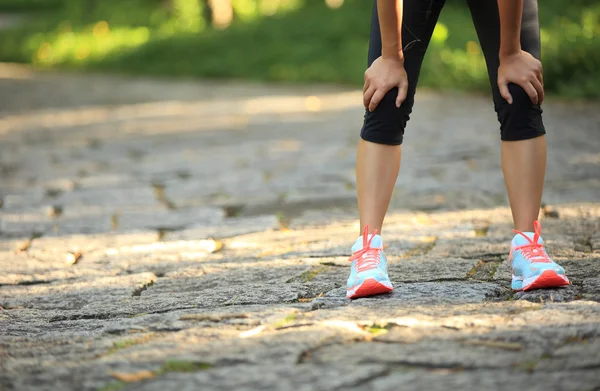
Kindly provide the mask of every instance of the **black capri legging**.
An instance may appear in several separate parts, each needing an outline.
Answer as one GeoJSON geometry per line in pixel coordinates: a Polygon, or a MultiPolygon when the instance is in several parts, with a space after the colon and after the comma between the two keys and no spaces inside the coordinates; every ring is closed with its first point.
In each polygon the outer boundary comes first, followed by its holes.
{"type": "MultiPolygon", "coordinates": [[[[409,86],[406,99],[398,109],[395,105],[398,89],[394,88],[386,94],[374,112],[366,111],[361,137],[365,140],[380,144],[397,145],[402,144],[405,127],[413,107],[416,88],[422,62],[439,15],[446,0],[404,0],[402,39],[405,50],[405,69],[407,73],[409,86]]],[[[505,141],[513,141],[529,139],[544,135],[545,131],[541,116],[542,111],[540,106],[532,103],[523,89],[515,84],[509,84],[509,90],[513,98],[513,103],[509,104],[501,97],[497,83],[497,73],[499,65],[500,25],[497,0],[467,0],[470,11],[485,58],[493,95],[494,107],[500,123],[501,139],[505,141]]],[[[523,18],[521,32],[521,49],[528,52],[536,58],[540,59],[540,43],[537,0],[524,0],[523,18]]],[[[381,54],[381,36],[375,0],[373,10],[369,50],[369,67],[381,54]]]]}

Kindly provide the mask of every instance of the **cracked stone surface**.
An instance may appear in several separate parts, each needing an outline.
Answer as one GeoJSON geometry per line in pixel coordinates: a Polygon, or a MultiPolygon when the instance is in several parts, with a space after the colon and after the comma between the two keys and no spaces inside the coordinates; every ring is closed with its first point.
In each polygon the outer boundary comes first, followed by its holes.
{"type": "Polygon", "coordinates": [[[24,72],[26,79],[0,79],[0,101],[0,384],[2,390],[341,390],[429,390],[466,389],[596,390],[600,388],[600,170],[598,157],[600,114],[593,104],[551,102],[545,105],[549,158],[542,222],[544,239],[551,256],[564,266],[573,284],[564,288],[512,293],[510,289],[511,266],[507,258],[513,228],[500,170],[497,125],[487,98],[420,93],[407,133],[403,164],[384,230],[390,277],[396,289],[390,294],[350,301],[345,296],[349,249],[357,234],[354,168],[355,147],[362,114],[360,92],[322,86],[288,87],[218,83],[183,82],[24,72]]]}

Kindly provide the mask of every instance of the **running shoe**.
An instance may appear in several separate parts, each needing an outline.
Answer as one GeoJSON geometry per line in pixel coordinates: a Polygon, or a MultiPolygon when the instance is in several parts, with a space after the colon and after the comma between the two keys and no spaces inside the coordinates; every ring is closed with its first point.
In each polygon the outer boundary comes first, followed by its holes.
{"type": "Polygon", "coordinates": [[[534,289],[557,287],[570,284],[565,272],[564,268],[552,261],[546,252],[544,247],[543,240],[540,235],[541,231],[541,226],[539,221],[534,221],[534,232],[522,232],[514,230],[516,234],[512,241],[509,259],[512,263],[512,289],[519,291],[521,290],[526,291],[534,289]]]}
{"type": "Polygon", "coordinates": [[[370,236],[368,233],[368,226],[366,226],[362,236],[358,238],[352,249],[352,255],[348,260],[352,262],[351,271],[347,285],[347,297],[350,299],[375,295],[392,291],[393,287],[387,274],[387,261],[383,249],[383,242],[381,236],[377,234],[377,229],[370,236]]]}

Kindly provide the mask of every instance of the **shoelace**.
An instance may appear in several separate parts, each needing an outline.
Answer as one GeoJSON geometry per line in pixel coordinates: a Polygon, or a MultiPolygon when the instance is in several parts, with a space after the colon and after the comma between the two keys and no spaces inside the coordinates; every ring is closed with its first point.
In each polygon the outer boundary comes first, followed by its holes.
{"type": "Polygon", "coordinates": [[[375,268],[379,266],[380,260],[381,248],[374,248],[370,247],[371,242],[377,233],[377,230],[374,230],[370,238],[368,238],[368,226],[365,226],[363,234],[363,248],[353,253],[349,260],[351,262],[357,260],[355,265],[358,272],[361,272],[375,268]]]}
{"type": "Polygon", "coordinates": [[[514,247],[514,250],[520,250],[525,258],[532,263],[550,263],[552,262],[548,256],[544,249],[544,245],[538,242],[540,236],[541,230],[541,226],[539,221],[534,221],[534,236],[533,240],[526,235],[522,232],[517,230],[513,230],[513,232],[519,234],[525,238],[526,238],[529,243],[524,245],[514,247]]]}

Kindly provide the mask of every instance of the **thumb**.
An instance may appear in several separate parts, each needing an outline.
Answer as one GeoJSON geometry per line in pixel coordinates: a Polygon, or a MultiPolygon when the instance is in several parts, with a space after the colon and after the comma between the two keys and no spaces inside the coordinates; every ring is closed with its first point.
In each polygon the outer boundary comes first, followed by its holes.
{"type": "Polygon", "coordinates": [[[498,84],[500,95],[510,104],[514,103],[513,102],[512,97],[508,89],[508,83],[504,81],[499,81],[498,84]]]}

